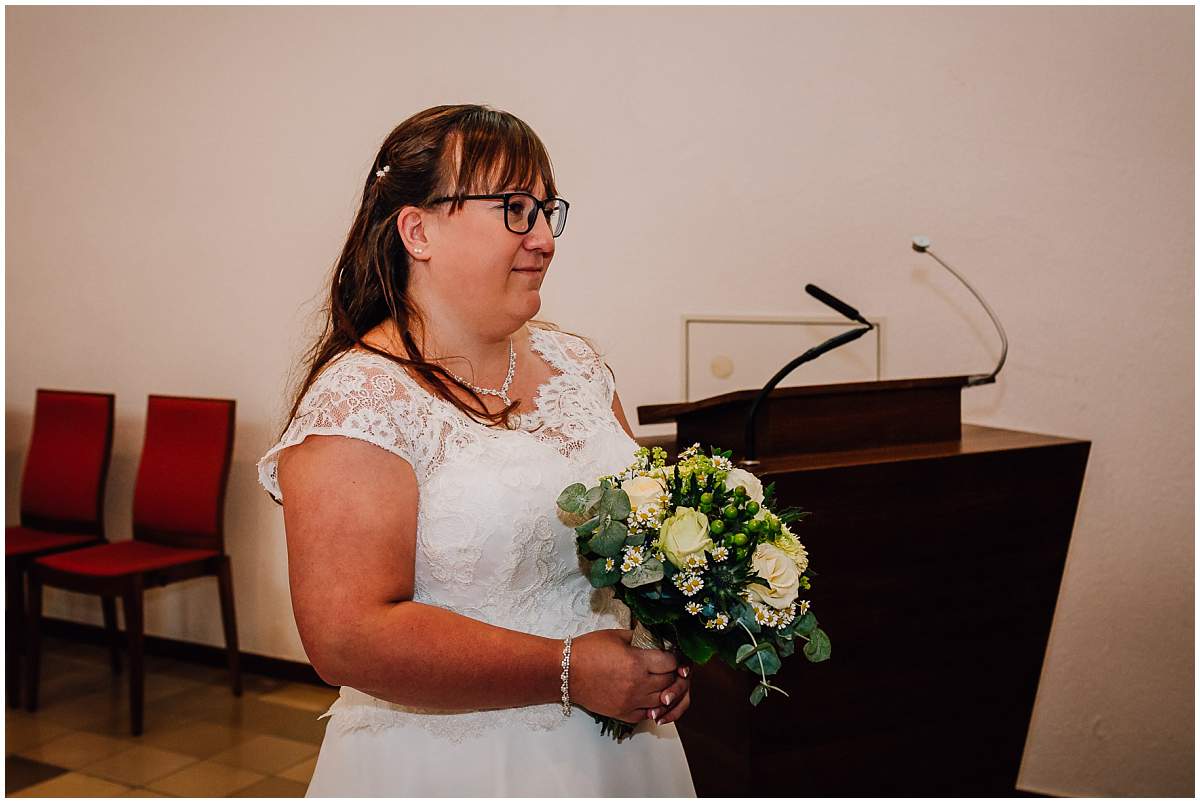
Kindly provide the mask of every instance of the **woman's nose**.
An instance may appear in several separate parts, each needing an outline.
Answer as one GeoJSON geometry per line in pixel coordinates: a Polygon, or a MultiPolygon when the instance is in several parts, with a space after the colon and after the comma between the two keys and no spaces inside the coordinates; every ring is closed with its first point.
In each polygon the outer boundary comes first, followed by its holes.
{"type": "Polygon", "coordinates": [[[535,218],[533,228],[526,234],[524,244],[528,250],[539,250],[549,253],[554,251],[554,239],[547,217],[539,211],[535,218]]]}

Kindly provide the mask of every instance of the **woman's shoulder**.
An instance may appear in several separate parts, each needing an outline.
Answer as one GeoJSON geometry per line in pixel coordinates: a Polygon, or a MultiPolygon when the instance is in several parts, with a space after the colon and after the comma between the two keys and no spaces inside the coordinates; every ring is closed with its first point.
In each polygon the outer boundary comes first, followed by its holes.
{"type": "Polygon", "coordinates": [[[418,396],[402,377],[403,369],[381,356],[363,350],[349,350],[333,357],[323,366],[305,391],[293,416],[281,438],[258,462],[259,481],[277,501],[281,499],[277,476],[278,455],[284,450],[301,443],[310,436],[342,436],[371,443],[409,462],[417,470],[422,464],[422,449],[417,434],[426,429],[425,412],[418,396]]]}
{"type": "Polygon", "coordinates": [[[531,343],[558,372],[572,374],[597,385],[610,404],[614,392],[615,376],[608,365],[598,344],[590,337],[563,329],[555,324],[542,321],[531,321],[526,324],[530,330],[531,343]]]}

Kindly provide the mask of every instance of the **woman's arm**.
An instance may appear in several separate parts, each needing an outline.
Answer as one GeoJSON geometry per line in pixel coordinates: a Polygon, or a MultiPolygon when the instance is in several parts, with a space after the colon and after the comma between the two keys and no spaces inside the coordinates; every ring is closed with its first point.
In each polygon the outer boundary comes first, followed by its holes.
{"type": "Polygon", "coordinates": [[[613,398],[613,411],[618,421],[630,438],[635,438],[622,407],[618,394],[614,391],[613,398]]]}
{"type": "MultiPolygon", "coordinates": [[[[278,475],[284,501],[292,603],[302,642],[317,673],[332,685],[347,685],[379,698],[403,704],[449,710],[509,707],[558,701],[562,642],[497,627],[435,607],[412,602],[418,495],[415,473],[406,461],[366,442],[337,436],[312,436],[281,454],[278,475]]],[[[677,661],[668,652],[631,649],[628,631],[606,630],[580,636],[573,645],[570,682],[572,699],[596,712],[636,722],[661,703],[658,695],[672,686],[677,661]]]]}

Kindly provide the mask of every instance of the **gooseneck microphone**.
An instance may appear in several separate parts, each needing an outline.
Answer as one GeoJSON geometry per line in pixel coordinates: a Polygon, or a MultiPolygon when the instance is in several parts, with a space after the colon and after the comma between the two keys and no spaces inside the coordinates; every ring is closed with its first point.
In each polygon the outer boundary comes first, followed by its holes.
{"type": "Polygon", "coordinates": [[[851,320],[865,325],[865,327],[843,332],[808,350],[787,364],[770,379],[755,398],[749,409],[745,420],[744,441],[744,458],[740,461],[742,465],[751,466],[760,464],[756,458],[755,425],[761,404],[774,388],[797,367],[858,338],[874,328],[856,309],[818,287],[812,284],[807,284],[804,289],[815,298],[851,320]]]}
{"type": "Polygon", "coordinates": [[[1005,362],[1008,348],[1008,343],[1006,334],[999,319],[988,304],[972,286],[956,271],[933,252],[930,248],[931,243],[928,237],[915,235],[912,239],[912,248],[919,253],[926,253],[949,271],[962,282],[984,307],[998,331],[1002,342],[1002,352],[998,362],[991,374],[973,375],[967,378],[966,386],[972,386],[993,383],[1005,362]]]}

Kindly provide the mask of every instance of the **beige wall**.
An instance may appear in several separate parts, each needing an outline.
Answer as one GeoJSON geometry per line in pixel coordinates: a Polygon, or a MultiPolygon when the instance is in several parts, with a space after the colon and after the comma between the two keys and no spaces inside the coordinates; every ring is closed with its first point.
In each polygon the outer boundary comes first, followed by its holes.
{"type": "MultiPolygon", "coordinates": [[[[243,646],[251,652],[302,660],[288,604],[282,516],[255,484],[253,466],[281,422],[284,386],[378,142],[403,117],[438,102],[486,102],[526,118],[548,143],[573,214],[544,291],[543,316],[595,337],[607,350],[628,409],[678,398],[681,313],[825,315],[801,289],[810,280],[889,322],[882,369],[887,378],[989,370],[999,350],[986,315],[951,275],[907,247],[911,234],[928,233],[940,254],[972,278],[1004,320],[1013,346],[1000,383],[964,393],[965,421],[1092,439],[1092,454],[1022,774],[1024,788],[1050,793],[1144,795],[1193,792],[1193,9],[1175,8],[237,8],[7,8],[6,456],[8,520],[12,523],[36,386],[115,391],[118,417],[107,513],[113,534],[124,538],[148,392],[236,397],[240,419],[226,515],[243,646]]],[[[222,643],[211,581],[152,593],[148,632],[213,644],[222,643]]],[[[56,593],[49,612],[97,623],[95,601],[56,593]]]]}

